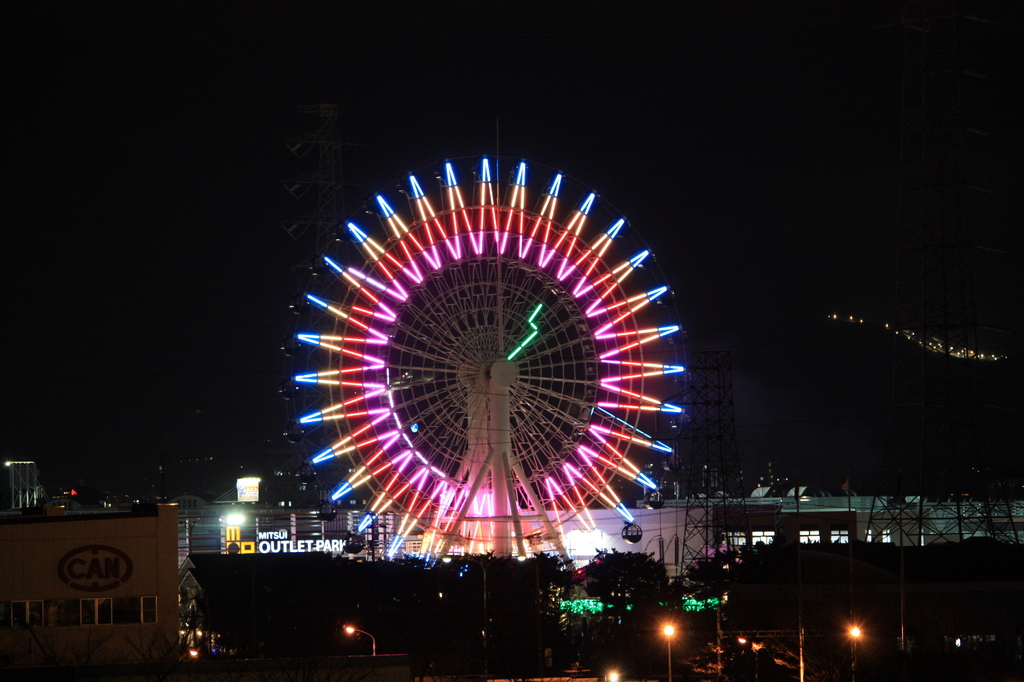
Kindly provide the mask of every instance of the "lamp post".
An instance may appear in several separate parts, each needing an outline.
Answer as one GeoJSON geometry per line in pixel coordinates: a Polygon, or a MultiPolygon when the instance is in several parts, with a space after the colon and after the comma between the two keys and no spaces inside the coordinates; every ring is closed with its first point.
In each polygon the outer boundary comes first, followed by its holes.
{"type": "MultiPolygon", "coordinates": [[[[475,564],[480,567],[482,576],[482,601],[484,620],[482,633],[482,637],[484,653],[484,676],[489,676],[489,652],[488,648],[489,640],[488,593],[488,585],[487,580],[489,567],[497,563],[493,557],[486,562],[471,556],[458,556],[457,559],[475,564]]],[[[446,556],[442,558],[442,563],[451,563],[454,557],[450,556],[446,556]]],[[[525,561],[526,557],[521,555],[516,558],[521,562],[525,561]]]]}
{"type": "Polygon", "coordinates": [[[849,631],[851,638],[852,655],[851,670],[851,682],[855,682],[857,655],[857,641],[862,634],[860,628],[854,625],[849,631]]]}
{"type": "Polygon", "coordinates": [[[347,624],[344,628],[345,632],[351,635],[354,634],[361,634],[366,636],[371,639],[371,648],[372,656],[376,656],[376,642],[374,637],[369,633],[363,630],[354,627],[347,624]]]}
{"type": "Polygon", "coordinates": [[[668,682],[672,682],[672,666],[671,643],[675,630],[673,625],[665,625],[663,629],[663,633],[666,637],[667,647],[668,669],[668,682]]]}

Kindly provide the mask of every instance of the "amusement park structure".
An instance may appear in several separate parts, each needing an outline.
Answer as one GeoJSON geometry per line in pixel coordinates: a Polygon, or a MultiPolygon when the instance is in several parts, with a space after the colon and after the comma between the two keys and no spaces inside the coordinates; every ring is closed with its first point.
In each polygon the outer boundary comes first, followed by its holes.
{"type": "Polygon", "coordinates": [[[319,253],[291,347],[296,367],[291,380],[297,389],[289,435],[303,447],[327,512],[357,496],[368,500],[356,532],[371,532],[376,524],[390,523],[385,557],[399,552],[406,538],[418,538],[421,556],[489,552],[508,556],[550,550],[567,557],[562,535],[570,530],[593,528],[592,504],[613,509],[627,526],[633,522],[632,501],[659,486],[646,471],[674,452],[655,432],[661,414],[682,414],[682,407],[657,397],[674,393],[674,376],[684,371],[671,338],[680,332],[662,304],[671,292],[657,277],[650,251],[628,228],[627,221],[596,194],[559,172],[542,170],[519,159],[446,160],[425,173],[410,173],[401,180],[404,207],[382,192],[366,202],[376,226],[355,218],[343,221],[319,253]],[[348,261],[354,244],[362,262],[348,261]]]}

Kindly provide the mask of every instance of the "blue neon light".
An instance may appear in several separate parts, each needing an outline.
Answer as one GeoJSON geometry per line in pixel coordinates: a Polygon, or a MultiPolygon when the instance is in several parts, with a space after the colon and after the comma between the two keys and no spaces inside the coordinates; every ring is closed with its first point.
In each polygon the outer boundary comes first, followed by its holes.
{"type": "Polygon", "coordinates": [[[579,211],[585,215],[589,215],[589,213],[592,207],[597,194],[594,193],[589,194],[581,205],[579,211]]]}
{"type": "Polygon", "coordinates": [[[457,180],[455,174],[452,164],[449,162],[445,162],[445,183],[447,187],[453,187],[457,184],[457,180]]]}
{"type": "Polygon", "coordinates": [[[606,233],[608,237],[613,239],[617,237],[622,228],[625,224],[625,218],[620,218],[606,229],[606,233]]]}
{"type": "Polygon", "coordinates": [[[319,345],[320,341],[320,335],[316,334],[304,333],[297,333],[296,336],[297,340],[303,343],[314,345],[319,345]]]}
{"type": "Polygon", "coordinates": [[[385,218],[392,216],[395,212],[381,195],[376,195],[375,198],[385,218]]]}
{"type": "Polygon", "coordinates": [[[649,250],[645,250],[640,252],[628,260],[632,268],[638,268],[641,264],[650,254],[649,250]]]}
{"type": "Polygon", "coordinates": [[[658,441],[653,441],[652,447],[657,450],[670,454],[673,454],[673,449],[668,445],[662,442],[658,441]]]}
{"type": "Polygon", "coordinates": [[[652,438],[651,434],[649,434],[640,429],[635,427],[628,422],[613,414],[604,408],[598,407],[597,411],[601,412],[605,415],[625,425],[635,432],[647,438],[652,438]]]}
{"type": "Polygon", "coordinates": [[[682,413],[683,411],[682,407],[680,406],[669,403],[663,403],[661,409],[662,412],[669,413],[682,413]]]}
{"type": "Polygon", "coordinates": [[[686,368],[682,366],[668,365],[663,365],[663,374],[668,374],[684,372],[686,368]]]}
{"type": "Polygon", "coordinates": [[[527,166],[525,162],[521,161],[520,162],[517,169],[516,175],[515,184],[521,186],[525,186],[526,182],[526,174],[527,166]]]}
{"type": "Polygon", "coordinates": [[[388,551],[388,557],[390,558],[394,556],[402,545],[405,539],[401,536],[395,536],[390,544],[388,551]]]}
{"type": "Polygon", "coordinates": [[[324,255],[324,261],[334,270],[339,274],[343,272],[344,268],[339,264],[330,258],[324,255]]]}
{"type": "Polygon", "coordinates": [[[410,427],[410,431],[413,433],[417,433],[419,431],[420,427],[419,423],[413,423],[410,427]]]}
{"type": "Polygon", "coordinates": [[[621,503],[615,507],[615,511],[628,523],[632,524],[635,520],[635,517],[629,512],[624,503],[621,503]]]}
{"type": "Polygon", "coordinates": [[[306,374],[302,375],[297,375],[294,377],[294,381],[304,383],[317,383],[318,379],[317,374],[306,374]]]}
{"type": "Polygon", "coordinates": [[[481,161],[481,181],[487,183],[491,182],[491,176],[489,160],[485,156],[481,161]]]}
{"type": "Polygon", "coordinates": [[[560,190],[563,175],[559,173],[555,175],[548,190],[548,194],[553,197],[558,197],[560,190]]]}
{"type": "Polygon", "coordinates": [[[360,521],[357,527],[357,532],[363,532],[372,525],[377,515],[371,512],[367,512],[360,521]]]}
{"type": "Polygon", "coordinates": [[[307,294],[306,297],[309,301],[322,308],[327,308],[329,304],[321,299],[318,298],[310,294],[307,294]]]}
{"type": "Polygon", "coordinates": [[[659,336],[663,337],[677,332],[681,329],[678,325],[671,325],[669,326],[658,327],[659,336]]]}
{"type": "Polygon", "coordinates": [[[353,222],[349,222],[345,225],[354,238],[358,243],[362,243],[368,238],[368,234],[363,231],[357,226],[353,222]]]}
{"type": "Polygon", "coordinates": [[[642,473],[636,475],[635,480],[642,485],[652,490],[657,490],[658,488],[657,484],[644,474],[642,473]]]}
{"type": "Polygon", "coordinates": [[[304,416],[299,418],[299,423],[304,424],[320,422],[322,421],[322,412],[317,411],[304,416]]]}
{"type": "Polygon", "coordinates": [[[668,291],[668,286],[662,286],[647,292],[647,296],[649,301],[653,301],[660,297],[668,291]]]}
{"type": "Polygon", "coordinates": [[[331,459],[335,456],[332,449],[327,449],[314,457],[311,461],[314,465],[331,459]]]}
{"type": "Polygon", "coordinates": [[[422,198],[425,194],[417,180],[413,175],[409,175],[409,181],[412,193],[414,199],[422,198]]]}
{"type": "Polygon", "coordinates": [[[352,486],[347,482],[343,483],[332,493],[331,498],[332,501],[336,501],[342,497],[343,497],[353,490],[352,486]]]}

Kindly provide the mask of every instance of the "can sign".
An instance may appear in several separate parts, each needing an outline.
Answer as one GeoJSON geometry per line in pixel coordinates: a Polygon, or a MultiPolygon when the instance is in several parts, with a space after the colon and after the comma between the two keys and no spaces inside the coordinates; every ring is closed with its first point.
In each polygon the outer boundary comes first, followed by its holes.
{"type": "Polygon", "coordinates": [[[101,545],[89,545],[70,550],[58,563],[58,574],[61,580],[74,589],[91,592],[99,592],[113,589],[127,582],[133,571],[132,561],[126,553],[113,547],[101,545]]]}

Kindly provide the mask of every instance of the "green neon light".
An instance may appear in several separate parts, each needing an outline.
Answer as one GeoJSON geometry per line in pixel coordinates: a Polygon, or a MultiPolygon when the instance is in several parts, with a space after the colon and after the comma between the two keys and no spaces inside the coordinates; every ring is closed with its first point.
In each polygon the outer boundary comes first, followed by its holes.
{"type": "Polygon", "coordinates": [[[517,355],[539,335],[539,329],[535,321],[543,308],[543,303],[538,303],[534,308],[527,319],[527,323],[531,330],[527,336],[507,355],[507,360],[511,361],[517,355]]]}
{"type": "MultiPolygon", "coordinates": [[[[585,598],[586,599],[562,600],[558,603],[561,611],[568,612],[579,615],[592,614],[596,614],[612,608],[612,606],[603,602],[599,599],[585,598]]],[[[626,604],[624,608],[628,611],[632,611],[634,607],[632,604],[626,604]]]]}
{"type": "Polygon", "coordinates": [[[600,613],[608,607],[601,601],[597,599],[576,599],[574,600],[562,600],[559,605],[561,610],[579,615],[600,613]]]}
{"type": "Polygon", "coordinates": [[[718,607],[720,603],[720,599],[716,598],[698,599],[691,597],[685,597],[682,602],[682,608],[686,611],[701,611],[718,607]]]}

